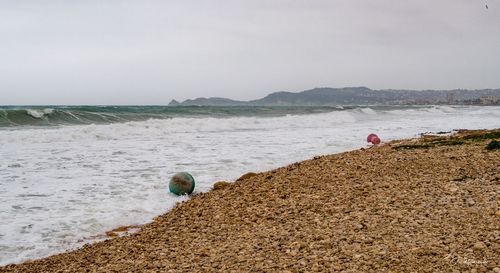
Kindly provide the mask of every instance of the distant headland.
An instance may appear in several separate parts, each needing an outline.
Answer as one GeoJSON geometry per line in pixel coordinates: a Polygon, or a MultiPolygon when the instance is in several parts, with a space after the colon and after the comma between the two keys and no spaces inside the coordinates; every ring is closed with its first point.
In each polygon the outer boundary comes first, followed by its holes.
{"type": "Polygon", "coordinates": [[[365,87],[355,87],[333,88],[323,87],[325,88],[316,88],[295,93],[291,92],[278,92],[272,93],[263,98],[249,101],[240,101],[217,97],[189,99],[182,102],[172,100],[168,106],[327,106],[350,105],[427,105],[431,104],[452,105],[500,105],[500,89],[492,89],[470,90],[463,89],[447,90],[396,90],[392,89],[384,90],[375,90],[365,87]]]}

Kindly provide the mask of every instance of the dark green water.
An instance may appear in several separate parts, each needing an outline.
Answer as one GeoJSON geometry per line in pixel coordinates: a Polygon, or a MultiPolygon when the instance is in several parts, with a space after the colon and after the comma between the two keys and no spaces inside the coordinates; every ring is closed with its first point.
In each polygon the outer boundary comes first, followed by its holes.
{"type": "Polygon", "coordinates": [[[246,117],[250,116],[265,117],[276,117],[288,115],[301,115],[345,110],[348,108],[328,107],[298,107],[294,106],[272,107],[245,106],[223,107],[201,106],[172,107],[166,106],[0,106],[0,127],[35,126],[54,126],[69,125],[92,124],[103,124],[134,121],[142,121],[150,119],[166,119],[178,117],[213,117],[217,118],[230,117],[246,117]]]}

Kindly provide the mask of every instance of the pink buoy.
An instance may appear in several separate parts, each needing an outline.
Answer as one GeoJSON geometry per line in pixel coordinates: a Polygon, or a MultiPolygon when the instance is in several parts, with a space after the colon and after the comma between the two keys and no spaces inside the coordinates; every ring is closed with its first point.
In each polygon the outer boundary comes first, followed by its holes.
{"type": "Polygon", "coordinates": [[[375,144],[380,144],[381,140],[380,139],[377,135],[372,133],[373,134],[369,134],[367,138],[367,142],[371,143],[377,145],[375,144]]]}

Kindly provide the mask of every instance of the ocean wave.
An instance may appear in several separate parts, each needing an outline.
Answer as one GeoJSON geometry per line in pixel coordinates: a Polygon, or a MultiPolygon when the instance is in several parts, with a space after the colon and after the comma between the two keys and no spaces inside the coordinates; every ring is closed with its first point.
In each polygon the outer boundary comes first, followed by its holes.
{"type": "Polygon", "coordinates": [[[367,108],[360,108],[359,111],[365,114],[371,115],[376,114],[376,111],[371,108],[365,107],[367,108]]]}
{"type": "Polygon", "coordinates": [[[28,109],[26,110],[26,114],[34,118],[39,119],[40,119],[53,113],[54,111],[54,109],[50,108],[44,108],[46,109],[41,109],[37,110],[33,109],[28,109]]]}
{"type": "Polygon", "coordinates": [[[147,113],[143,115],[134,113],[116,113],[101,111],[88,111],[77,109],[69,109],[65,106],[60,108],[13,108],[1,109],[0,114],[0,127],[38,126],[52,126],[71,125],[94,124],[107,124],[112,123],[133,121],[146,120],[150,118],[167,118],[167,116],[161,116],[147,113]]]}
{"type": "Polygon", "coordinates": [[[248,117],[273,117],[301,115],[324,113],[344,110],[336,107],[179,107],[157,106],[65,106],[43,107],[0,107],[0,127],[41,126],[79,125],[88,124],[105,124],[144,121],[151,119],[170,119],[176,117],[187,117],[204,118],[208,117],[219,118],[248,117]]]}
{"type": "MultiPolygon", "coordinates": [[[[61,106],[19,107],[0,107],[0,128],[48,127],[73,125],[108,124],[138,122],[144,122],[150,120],[171,120],[173,124],[186,122],[182,119],[191,119],[189,123],[199,124],[199,128],[205,128],[209,125],[215,127],[222,127],[226,124],[232,124],[239,123],[234,118],[247,118],[241,121],[241,124],[259,123],[261,118],[281,118],[280,123],[288,119],[293,120],[297,117],[305,116],[304,120],[308,120],[307,116],[314,116],[315,121],[326,115],[329,123],[352,122],[363,119],[377,119],[379,115],[388,114],[392,116],[405,115],[446,114],[453,114],[462,109],[468,109],[470,106],[372,106],[318,107],[209,107],[179,107],[157,106],[61,106]],[[213,125],[211,120],[216,120],[213,125]]],[[[484,108],[476,108],[477,112],[488,111],[484,108]]]]}

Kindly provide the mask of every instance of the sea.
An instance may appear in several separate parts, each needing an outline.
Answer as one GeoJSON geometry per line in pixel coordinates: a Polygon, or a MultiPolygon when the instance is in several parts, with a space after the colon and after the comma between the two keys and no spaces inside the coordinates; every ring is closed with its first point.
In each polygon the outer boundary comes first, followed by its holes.
{"type": "Polygon", "coordinates": [[[169,180],[176,172],[190,172],[196,180],[195,192],[208,192],[216,181],[233,181],[246,172],[261,172],[320,155],[337,153],[369,146],[365,139],[369,133],[376,133],[383,142],[395,139],[416,137],[425,132],[440,133],[460,129],[485,129],[500,128],[500,106],[438,106],[419,106],[272,107],[224,107],[112,106],[0,106],[0,265],[22,262],[77,248],[84,244],[103,239],[105,232],[120,226],[146,223],[189,197],[172,195],[168,190],[169,180]]]}

